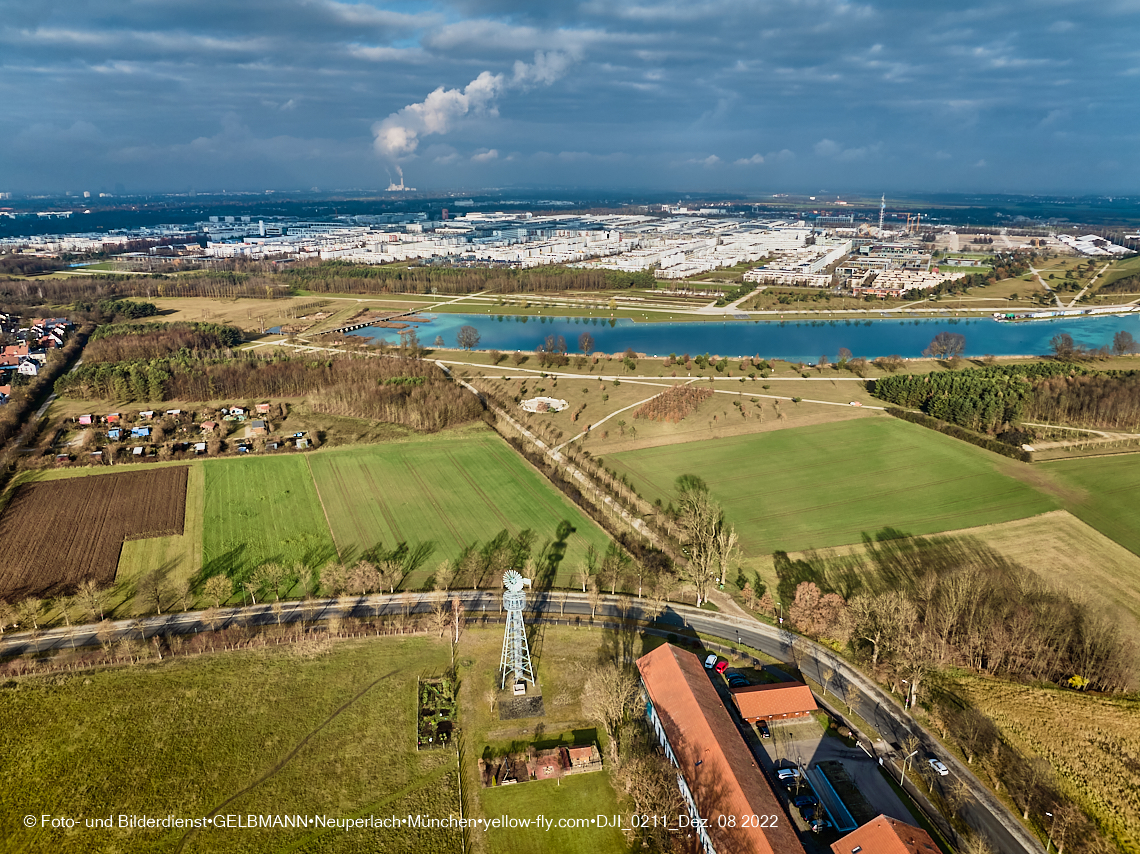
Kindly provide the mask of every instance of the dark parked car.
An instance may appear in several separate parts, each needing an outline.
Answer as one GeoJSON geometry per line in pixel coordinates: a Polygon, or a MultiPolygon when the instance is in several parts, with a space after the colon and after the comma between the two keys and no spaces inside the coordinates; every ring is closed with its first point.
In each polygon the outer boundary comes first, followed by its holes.
{"type": "Polygon", "coordinates": [[[796,808],[813,807],[818,805],[818,800],[813,793],[803,793],[793,798],[792,803],[796,808]]]}
{"type": "Polygon", "coordinates": [[[757,728],[761,737],[764,738],[770,738],[770,731],[765,721],[757,721],[757,728]]]}
{"type": "Polygon", "coordinates": [[[738,674],[733,674],[728,676],[728,684],[732,687],[741,687],[748,686],[750,683],[746,678],[738,674]]]}

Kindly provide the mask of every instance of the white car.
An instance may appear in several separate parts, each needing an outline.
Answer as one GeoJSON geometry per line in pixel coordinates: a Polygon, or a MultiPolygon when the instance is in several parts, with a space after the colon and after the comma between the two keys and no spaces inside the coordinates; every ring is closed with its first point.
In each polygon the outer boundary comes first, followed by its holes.
{"type": "Polygon", "coordinates": [[[780,780],[790,780],[799,777],[799,772],[797,768],[779,768],[777,771],[777,778],[780,780]]]}
{"type": "Polygon", "coordinates": [[[939,760],[935,758],[932,758],[927,761],[934,772],[941,776],[947,776],[949,773],[948,768],[939,760]]]}
{"type": "Polygon", "coordinates": [[[715,654],[710,654],[706,659],[703,666],[707,669],[712,669],[716,664],[718,660],[718,656],[715,654]]]}

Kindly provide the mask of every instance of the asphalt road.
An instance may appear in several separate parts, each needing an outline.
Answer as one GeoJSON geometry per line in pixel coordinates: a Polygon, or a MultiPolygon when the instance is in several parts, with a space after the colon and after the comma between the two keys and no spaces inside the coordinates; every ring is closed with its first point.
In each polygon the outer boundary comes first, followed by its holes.
{"type": "MultiPolygon", "coordinates": [[[[655,622],[661,631],[689,629],[730,643],[738,642],[782,661],[792,661],[792,642],[801,650],[804,674],[822,684],[821,672],[828,667],[836,671],[830,686],[851,684],[859,693],[849,698],[853,710],[879,732],[872,751],[890,761],[903,758],[893,749],[913,733],[922,744],[913,762],[930,754],[938,757],[951,771],[934,782],[945,793],[960,778],[972,792],[963,811],[967,823],[988,840],[998,854],[1044,854],[1044,849],[988,789],[895,703],[893,698],[829,650],[803,638],[768,625],[687,606],[670,604],[655,622]]],[[[186,612],[159,616],[4,636],[0,643],[0,657],[99,644],[98,631],[115,641],[127,636],[149,638],[156,634],[192,634],[208,630],[206,612],[186,612]]],[[[326,620],[335,616],[372,617],[430,610],[431,594],[397,594],[318,600],[309,603],[283,602],[280,615],[275,614],[270,604],[220,609],[216,614],[220,628],[235,622],[252,625],[326,620]]],[[[531,593],[531,606],[552,620],[589,617],[591,609],[583,593],[531,593]]],[[[469,619],[483,612],[499,614],[501,598],[493,592],[460,591],[469,619]]],[[[618,604],[623,598],[605,597],[597,610],[597,618],[622,618],[618,604]]],[[[646,600],[631,599],[625,617],[643,619],[646,600]]]]}

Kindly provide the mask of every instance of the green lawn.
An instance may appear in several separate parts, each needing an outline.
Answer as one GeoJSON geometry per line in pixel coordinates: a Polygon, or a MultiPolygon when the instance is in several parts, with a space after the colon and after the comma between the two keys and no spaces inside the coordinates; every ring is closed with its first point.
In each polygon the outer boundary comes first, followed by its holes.
{"type": "MultiPolygon", "coordinates": [[[[537,781],[506,787],[481,789],[479,795],[487,818],[502,816],[533,821],[539,814],[557,823],[559,819],[595,819],[600,815],[612,817],[620,813],[615,792],[609,782],[609,773],[605,771],[563,778],[559,781],[537,781]]],[[[515,854],[545,854],[552,851],[561,854],[603,854],[626,851],[627,847],[620,828],[611,827],[551,828],[547,830],[533,826],[529,828],[491,829],[486,832],[487,850],[507,850],[515,854]]]]}
{"type": "Polygon", "coordinates": [[[304,455],[225,459],[205,462],[205,505],[203,521],[203,572],[207,576],[223,573],[240,580],[262,563],[273,561],[290,566],[298,562],[314,567],[336,558],[337,554],[304,455]]]}
{"type": "Polygon", "coordinates": [[[756,557],[780,549],[790,551],[858,543],[863,532],[873,532],[887,526],[915,534],[926,534],[1021,518],[1058,508],[1056,501],[1001,471],[1014,463],[916,425],[880,417],[607,455],[606,462],[629,474],[642,494],[651,501],[659,497],[666,503],[674,496],[674,479],[683,472],[703,477],[737,528],[746,557],[756,557]]]}
{"type": "Polygon", "coordinates": [[[1051,461],[1040,466],[1060,483],[1069,497],[1065,508],[1084,522],[1136,554],[1140,554],[1140,530],[1133,501],[1140,492],[1140,455],[1129,454],[1108,457],[1051,461]]]}
{"type": "Polygon", "coordinates": [[[576,529],[569,539],[559,573],[563,585],[569,583],[570,574],[591,543],[602,553],[608,537],[493,434],[468,432],[395,443],[339,449],[310,456],[311,469],[337,544],[346,559],[380,543],[387,549],[402,541],[412,547],[422,543],[433,543],[433,552],[420,569],[405,580],[405,587],[418,587],[443,559],[453,559],[467,543],[487,540],[505,528],[512,536],[527,528],[536,534],[535,550],[555,538],[555,527],[565,519],[576,529]]]}
{"type": "MultiPolygon", "coordinates": [[[[18,686],[0,691],[0,812],[5,852],[168,852],[176,850],[184,831],[95,829],[24,829],[25,814],[94,817],[123,814],[190,817],[206,816],[219,807],[223,814],[320,814],[338,818],[422,814],[444,817],[459,809],[455,753],[415,751],[416,683],[423,673],[442,673],[451,662],[447,644],[420,639],[340,642],[316,658],[299,656],[289,646],[167,660],[160,665],[89,672],[74,676],[21,679],[18,686]]],[[[378,830],[259,829],[204,829],[186,844],[185,854],[222,851],[451,852],[458,850],[458,833],[448,830],[404,829],[378,830]]]]}

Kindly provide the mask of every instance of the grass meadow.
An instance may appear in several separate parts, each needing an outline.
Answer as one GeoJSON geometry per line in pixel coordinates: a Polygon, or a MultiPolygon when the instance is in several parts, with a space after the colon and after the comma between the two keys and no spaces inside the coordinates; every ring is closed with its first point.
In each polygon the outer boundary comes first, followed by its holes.
{"type": "Polygon", "coordinates": [[[295,562],[317,567],[338,556],[304,455],[295,454],[256,458],[250,457],[208,461],[203,464],[205,472],[205,505],[203,521],[203,571],[206,575],[225,574],[240,580],[260,564],[270,561],[292,566],[295,562]]]}
{"type": "Polygon", "coordinates": [[[888,526],[918,535],[1018,519],[1058,508],[1056,500],[1003,473],[1004,460],[982,450],[912,424],[886,418],[863,418],[850,421],[607,455],[605,463],[627,473],[647,500],[661,499],[667,504],[674,496],[674,478],[686,472],[702,476],[737,528],[746,557],[755,557],[779,550],[793,551],[858,543],[863,532],[873,532],[888,526]]]}
{"type": "MultiPolygon", "coordinates": [[[[325,814],[336,817],[422,813],[445,816],[459,808],[455,753],[415,751],[416,682],[423,673],[442,673],[451,660],[447,645],[426,639],[339,642],[314,658],[285,647],[168,660],[162,664],[57,677],[24,679],[0,692],[0,753],[0,804],[6,852],[177,851],[185,830],[24,829],[24,814],[91,817],[125,814],[192,817],[212,814],[325,814]]],[[[205,829],[188,838],[185,853],[218,851],[447,852],[458,850],[458,835],[452,831],[396,830],[233,829],[205,829]]]]}
{"type": "Polygon", "coordinates": [[[555,529],[562,520],[569,520],[576,531],[569,538],[558,581],[565,585],[590,544],[603,553],[607,542],[606,534],[554,489],[495,435],[482,430],[434,436],[401,442],[342,449],[309,456],[309,461],[319,495],[325,508],[337,546],[347,559],[381,543],[386,549],[404,541],[410,546],[431,542],[434,553],[404,581],[405,587],[418,588],[442,559],[452,559],[469,543],[485,541],[504,529],[512,535],[529,528],[536,534],[535,550],[555,538],[555,529]]]}
{"type": "Polygon", "coordinates": [[[1136,554],[1140,555],[1140,527],[1137,523],[1133,500],[1140,490],[1140,455],[1131,454],[1107,457],[1052,461],[1041,464],[1041,468],[1057,482],[1067,496],[1067,509],[1080,519],[1136,554]]]}
{"type": "MultiPolygon", "coordinates": [[[[600,815],[613,816],[619,812],[615,792],[609,781],[609,772],[603,772],[567,777],[561,780],[533,781],[525,785],[484,789],[481,793],[484,811],[488,817],[503,815],[533,821],[536,816],[543,815],[548,819],[593,819],[600,815]]],[[[621,829],[610,827],[596,827],[540,829],[536,827],[511,829],[491,829],[486,832],[488,850],[509,850],[514,854],[545,854],[550,851],[565,854],[598,854],[628,850],[621,829]]]]}

